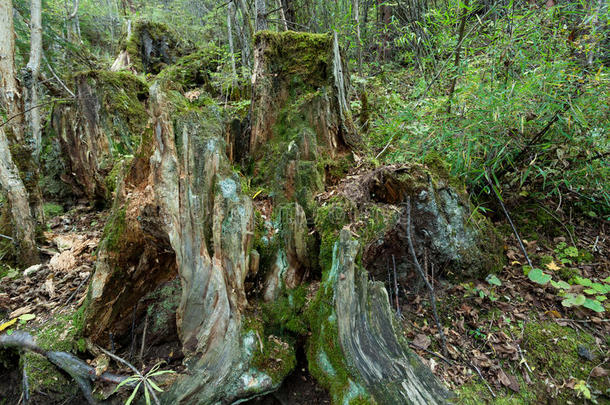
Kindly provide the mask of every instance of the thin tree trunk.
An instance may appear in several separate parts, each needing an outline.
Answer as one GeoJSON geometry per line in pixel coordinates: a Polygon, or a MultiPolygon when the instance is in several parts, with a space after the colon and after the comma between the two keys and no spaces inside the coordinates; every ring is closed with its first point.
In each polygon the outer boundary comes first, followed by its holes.
{"type": "Polygon", "coordinates": [[[30,44],[30,52],[29,61],[26,67],[26,80],[24,80],[26,87],[25,107],[26,115],[26,119],[30,128],[30,134],[33,142],[33,157],[36,163],[38,163],[41,150],[41,120],[40,107],[35,107],[40,104],[39,86],[40,67],[42,56],[42,51],[41,0],[31,0],[31,14],[30,27],[31,31],[30,44]]]}
{"type": "Polygon", "coordinates": [[[234,50],[232,29],[231,18],[233,11],[233,3],[231,0],[228,4],[227,17],[227,27],[229,47],[230,55],[231,59],[232,77],[232,87],[235,88],[237,83],[237,76],[234,50]]]}
{"type": "Polygon", "coordinates": [[[358,63],[358,67],[359,75],[362,76],[362,50],[361,35],[360,28],[359,5],[359,0],[354,0],[354,14],[356,30],[357,41],[358,63]]]}
{"type": "Polygon", "coordinates": [[[280,13],[280,20],[282,24],[283,29],[286,31],[288,30],[288,27],[284,10],[281,0],[276,0],[277,5],[280,13]]]}
{"type": "Polygon", "coordinates": [[[255,0],[255,8],[256,14],[255,12],[256,19],[255,21],[256,31],[266,30],[267,28],[266,11],[266,7],[265,0],[255,0]]]}
{"type": "MultiPolygon", "coordinates": [[[[19,262],[25,266],[30,266],[39,262],[39,257],[35,241],[35,223],[30,212],[28,200],[28,194],[22,181],[19,175],[19,170],[13,161],[10,153],[8,141],[3,128],[0,128],[0,184],[7,193],[13,221],[13,237],[17,244],[19,262]]],[[[5,3],[6,0],[1,1],[5,3]]]]}
{"type": "MultiPolygon", "coordinates": [[[[35,243],[35,222],[31,213],[28,193],[22,180],[19,175],[20,171],[12,158],[9,146],[9,137],[20,150],[29,150],[25,146],[24,111],[21,96],[21,90],[17,82],[14,55],[15,55],[15,39],[13,21],[13,9],[11,0],[0,0],[0,105],[4,110],[7,116],[13,117],[7,125],[0,129],[0,185],[7,191],[14,227],[14,238],[19,247],[18,255],[22,264],[32,264],[38,262],[39,258],[35,243]],[[7,128],[10,134],[6,133],[7,128]]],[[[28,172],[32,163],[24,160],[22,164],[30,164],[23,171],[28,172]]]]}
{"type": "Polygon", "coordinates": [[[458,28],[458,39],[457,46],[455,54],[454,64],[456,71],[451,83],[449,91],[449,95],[447,108],[447,112],[450,113],[451,111],[452,100],[454,93],[457,80],[457,68],[459,67],[460,59],[461,52],[462,42],[464,35],[466,19],[468,15],[468,10],[469,0],[465,0],[463,8],[462,13],[460,24],[458,28]]]}
{"type": "Polygon", "coordinates": [[[14,57],[15,53],[15,39],[13,23],[13,9],[11,0],[0,0],[0,104],[5,110],[6,115],[13,118],[8,126],[10,133],[6,135],[12,140],[19,143],[24,142],[24,121],[20,88],[17,82],[14,57]]]}

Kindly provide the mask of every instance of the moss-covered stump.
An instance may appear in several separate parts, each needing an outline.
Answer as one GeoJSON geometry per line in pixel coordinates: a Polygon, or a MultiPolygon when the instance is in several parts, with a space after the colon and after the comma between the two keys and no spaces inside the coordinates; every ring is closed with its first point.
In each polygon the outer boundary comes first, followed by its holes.
{"type": "Polygon", "coordinates": [[[76,91],[76,105],[68,104],[58,105],[53,112],[52,126],[58,137],[63,154],[66,158],[66,170],[71,176],[61,179],[70,183],[76,195],[86,197],[92,200],[109,201],[117,172],[116,164],[126,157],[132,156],[137,149],[148,121],[145,103],[148,96],[148,86],[141,80],[128,72],[89,71],[75,75],[76,91]]]}
{"type": "Polygon", "coordinates": [[[313,334],[309,343],[308,356],[310,371],[330,392],[335,404],[361,403],[392,404],[437,404],[446,402],[450,394],[411,350],[396,329],[386,290],[382,283],[369,281],[366,270],[357,264],[358,243],[351,238],[349,231],[343,229],[334,248],[332,266],[325,274],[316,301],[311,308],[309,316],[313,334]]]}
{"type": "Polygon", "coordinates": [[[131,36],[126,42],[124,46],[125,55],[119,56],[124,58],[127,54],[127,63],[122,63],[123,67],[128,67],[132,70],[138,73],[148,73],[156,75],[165,67],[175,62],[178,58],[187,54],[193,50],[193,46],[186,41],[180,38],[179,34],[166,25],[161,23],[143,20],[139,20],[134,23],[131,36]]]}
{"type": "Polygon", "coordinates": [[[268,187],[277,201],[298,201],[309,217],[313,211],[312,194],[323,189],[324,171],[323,160],[346,155],[359,141],[346,100],[347,87],[344,66],[336,38],[329,34],[313,34],[288,31],[279,33],[265,31],[257,34],[255,45],[255,57],[251,109],[251,131],[249,143],[249,152],[254,164],[255,183],[268,187]]]}

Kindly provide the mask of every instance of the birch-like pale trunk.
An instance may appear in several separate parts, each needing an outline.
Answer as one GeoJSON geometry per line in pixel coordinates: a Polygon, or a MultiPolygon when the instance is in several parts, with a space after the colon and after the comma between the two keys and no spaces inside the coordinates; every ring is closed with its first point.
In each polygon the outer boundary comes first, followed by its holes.
{"type": "Polygon", "coordinates": [[[15,40],[13,24],[13,9],[11,0],[0,0],[0,105],[11,120],[0,128],[0,184],[7,193],[13,221],[13,231],[14,239],[18,247],[18,255],[22,264],[27,265],[34,264],[39,261],[39,257],[35,242],[35,222],[31,214],[28,193],[22,180],[19,175],[19,170],[12,158],[7,137],[6,130],[11,131],[12,141],[19,143],[25,143],[23,109],[20,88],[17,82],[14,59],[15,51],[15,40]]]}
{"type": "Polygon", "coordinates": [[[237,77],[235,57],[233,41],[232,27],[232,23],[231,18],[233,11],[233,3],[231,0],[228,5],[227,18],[227,27],[229,47],[231,60],[232,76],[232,86],[236,88],[237,81],[237,77]]]}
{"type": "Polygon", "coordinates": [[[29,132],[33,146],[32,156],[38,163],[41,150],[41,131],[42,133],[40,107],[36,107],[40,104],[39,83],[40,79],[40,68],[42,56],[42,23],[41,0],[31,0],[31,11],[30,28],[31,32],[30,43],[30,54],[28,63],[26,67],[25,90],[26,94],[25,101],[26,121],[29,127],[29,132]]]}
{"type": "Polygon", "coordinates": [[[255,0],[255,23],[256,31],[261,31],[267,29],[266,10],[266,5],[265,0],[255,0]]]}
{"type": "Polygon", "coordinates": [[[39,263],[39,257],[35,241],[35,223],[31,214],[28,199],[28,194],[22,181],[19,175],[19,171],[12,159],[7,138],[3,128],[0,128],[0,185],[7,193],[13,221],[13,237],[17,247],[20,264],[27,266],[39,263]]]}
{"type": "Polygon", "coordinates": [[[0,105],[5,111],[7,117],[12,119],[6,126],[11,133],[13,139],[17,142],[24,142],[24,123],[23,112],[20,88],[17,81],[14,56],[15,54],[15,38],[13,22],[13,9],[11,0],[0,0],[0,105]]]}
{"type": "Polygon", "coordinates": [[[362,77],[362,52],[361,33],[360,28],[359,5],[359,0],[354,0],[354,14],[356,30],[357,41],[358,63],[358,67],[359,73],[362,77]]]}

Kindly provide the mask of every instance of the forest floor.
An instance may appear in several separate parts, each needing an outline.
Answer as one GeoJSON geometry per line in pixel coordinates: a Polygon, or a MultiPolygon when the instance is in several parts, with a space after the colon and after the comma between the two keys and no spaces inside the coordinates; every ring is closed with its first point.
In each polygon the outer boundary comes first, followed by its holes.
{"type": "MultiPolygon", "coordinates": [[[[610,323],[604,313],[598,314],[581,306],[565,307],[557,290],[549,284],[544,285],[533,282],[522,270],[527,261],[506,219],[499,219],[496,225],[505,237],[506,264],[496,278],[451,284],[438,277],[431,278],[440,319],[447,341],[445,354],[431,308],[428,292],[423,288],[417,291],[400,286],[400,317],[405,327],[405,336],[422,359],[445,384],[458,393],[458,402],[477,403],[502,398],[522,403],[534,402],[543,396],[563,403],[580,397],[608,399],[610,347],[610,323]]],[[[23,274],[12,271],[5,275],[0,284],[0,318],[11,319],[22,314],[33,314],[37,317],[30,321],[29,327],[43,327],[52,318],[75,312],[86,297],[86,286],[94,268],[95,256],[107,215],[106,211],[97,212],[85,206],[80,206],[51,219],[44,238],[48,241],[40,250],[48,258],[43,264],[26,270],[23,274]]],[[[569,293],[582,294],[588,287],[574,283],[574,278],[600,280],[610,277],[610,223],[588,217],[564,218],[561,212],[556,212],[543,223],[536,222],[536,216],[526,210],[515,215],[517,227],[523,231],[523,242],[534,265],[556,280],[570,281],[569,293]]],[[[330,404],[330,397],[315,382],[306,370],[306,360],[302,355],[296,370],[276,393],[251,401],[250,404],[330,404]]],[[[145,360],[152,365],[161,359],[153,356],[145,360]]],[[[513,208],[522,207],[528,204],[514,202],[513,208]]],[[[130,373],[125,369],[113,369],[117,373],[130,373]]]]}

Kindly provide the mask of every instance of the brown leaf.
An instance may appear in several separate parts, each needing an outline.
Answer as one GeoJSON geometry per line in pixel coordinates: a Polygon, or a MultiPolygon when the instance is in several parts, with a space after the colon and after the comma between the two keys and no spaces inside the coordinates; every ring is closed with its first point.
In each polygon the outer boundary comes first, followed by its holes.
{"type": "Polygon", "coordinates": [[[413,341],[413,344],[422,348],[423,349],[428,349],[431,343],[430,338],[426,335],[422,334],[418,334],[413,341]]]}
{"type": "Polygon", "coordinates": [[[610,373],[610,371],[607,369],[600,367],[602,366],[598,366],[594,368],[593,368],[590,375],[593,377],[604,377],[609,375],[610,373]]]}
{"type": "Polygon", "coordinates": [[[520,388],[519,384],[516,378],[513,376],[509,374],[505,373],[503,369],[499,369],[498,374],[498,378],[501,383],[515,392],[519,392],[520,388]]]}

